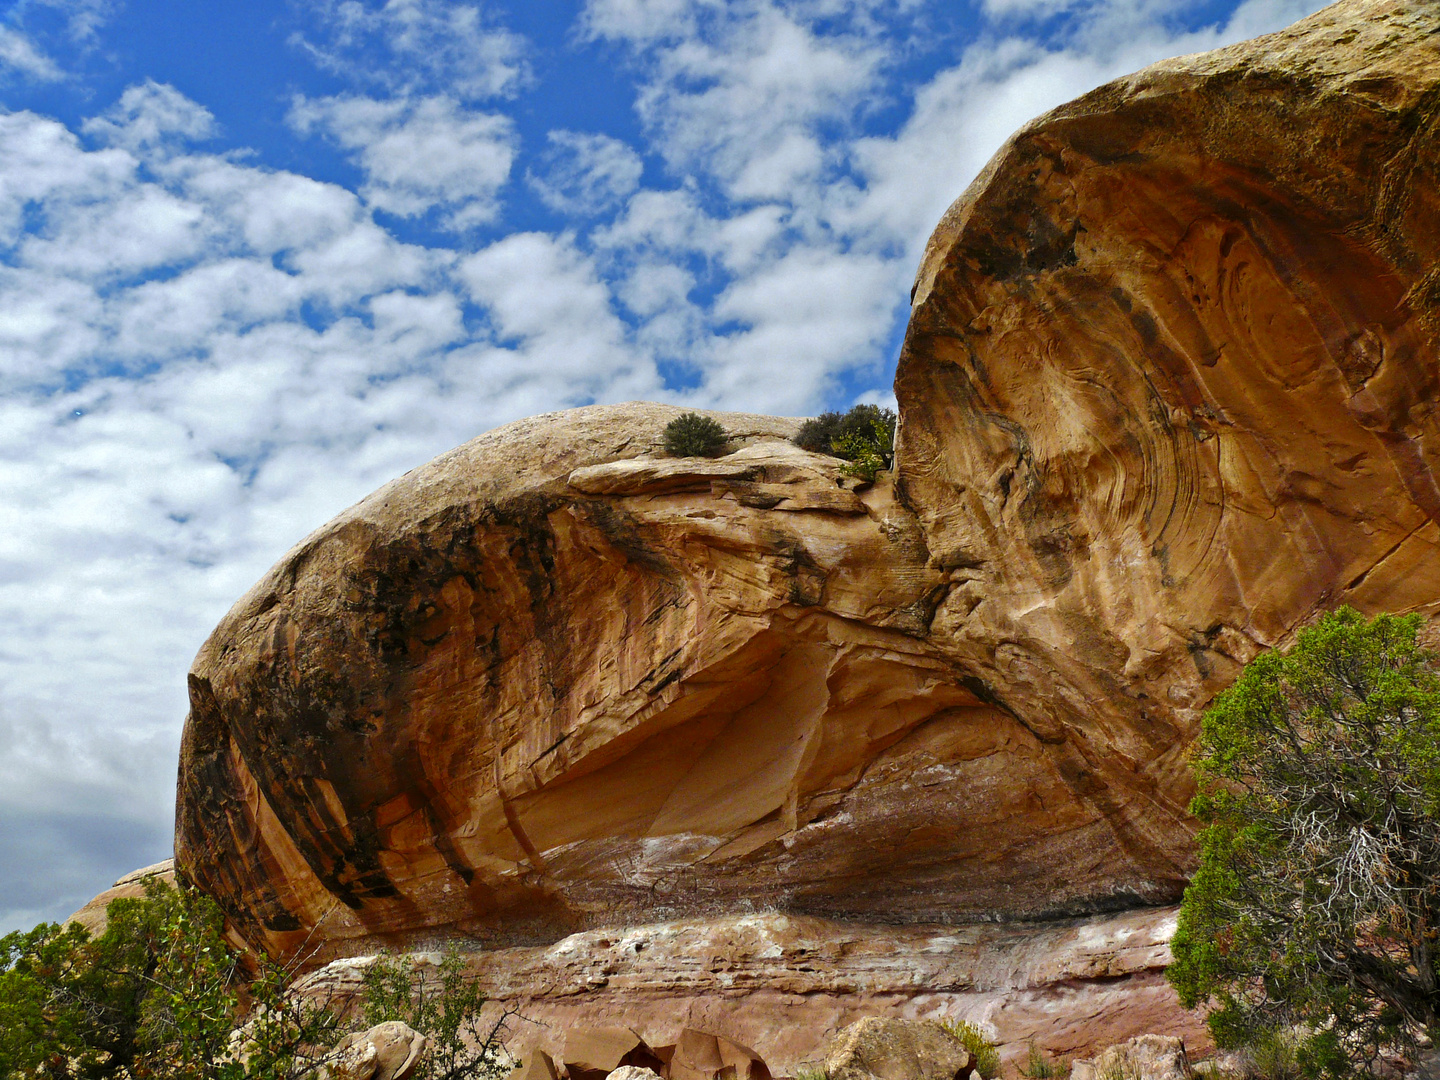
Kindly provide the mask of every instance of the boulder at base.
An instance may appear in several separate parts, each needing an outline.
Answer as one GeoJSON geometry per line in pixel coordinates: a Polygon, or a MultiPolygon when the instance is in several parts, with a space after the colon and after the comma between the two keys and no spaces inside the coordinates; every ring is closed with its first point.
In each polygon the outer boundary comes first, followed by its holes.
{"type": "Polygon", "coordinates": [[[1126,1080],[1193,1080],[1195,1073],[1188,1056],[1184,1040],[1178,1037],[1146,1034],[1108,1048],[1092,1061],[1081,1060],[1073,1063],[1069,1080],[1108,1080],[1114,1076],[1126,1080]]]}
{"type": "Polygon", "coordinates": [[[973,1056],[954,1035],[934,1021],[912,1021],[880,1017],[869,1017],[850,1026],[840,1033],[825,1060],[825,1074],[828,1080],[967,1080],[974,1065],[973,1056]]]}

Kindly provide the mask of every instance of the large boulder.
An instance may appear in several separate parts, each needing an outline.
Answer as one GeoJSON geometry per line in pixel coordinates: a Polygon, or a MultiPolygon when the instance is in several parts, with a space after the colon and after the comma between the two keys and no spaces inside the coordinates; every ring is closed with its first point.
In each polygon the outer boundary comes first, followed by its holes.
{"type": "Polygon", "coordinates": [[[1173,1036],[1145,1034],[1108,1048],[1093,1060],[1075,1061],[1072,1066],[1069,1080],[1193,1080],[1195,1075],[1183,1039],[1173,1036]]]}
{"type": "Polygon", "coordinates": [[[430,1038],[400,1021],[385,1021],[364,1031],[346,1035],[325,1059],[321,1074],[324,1080],[407,1080],[414,1075],[423,1063],[430,1046],[430,1038]]]}
{"type": "Polygon", "coordinates": [[[1440,598],[1440,364],[1436,364],[1440,314],[1440,7],[1431,0],[1343,0],[1281,32],[1215,52],[1166,61],[1100,88],[1026,126],[1007,143],[941,221],[924,254],[898,371],[900,499],[920,520],[932,565],[949,574],[926,641],[952,659],[979,695],[1031,733],[1067,789],[1054,898],[1170,894],[1192,864],[1186,753],[1203,707],[1262,649],[1280,644],[1316,612],[1346,603],[1365,611],[1435,611],[1440,598]]]}
{"type": "Polygon", "coordinates": [[[1439,8],[1422,0],[1346,0],[1276,36],[1148,68],[1039,119],[1011,139],[940,224],[924,257],[895,386],[901,413],[896,476],[859,488],[834,459],[791,446],[795,421],[717,413],[733,440],[721,459],[663,459],[660,432],[679,410],[657,405],[604,406],[539,417],[491,432],[398,479],[304,540],[230,611],[195,659],[181,760],[176,853],[180,874],[220,900],[238,937],[278,955],[456,933],[498,944],[544,944],[583,928],[765,909],[887,923],[1059,915],[1176,899],[1194,860],[1185,753],[1205,704],[1253,657],[1328,605],[1432,611],[1440,596],[1436,327],[1440,327],[1439,8]]]}
{"type": "Polygon", "coordinates": [[[841,1031],[825,1060],[825,1074],[828,1080],[968,1080],[975,1059],[958,1039],[935,1021],[917,1021],[883,1017],[868,1017],[841,1031]]]}

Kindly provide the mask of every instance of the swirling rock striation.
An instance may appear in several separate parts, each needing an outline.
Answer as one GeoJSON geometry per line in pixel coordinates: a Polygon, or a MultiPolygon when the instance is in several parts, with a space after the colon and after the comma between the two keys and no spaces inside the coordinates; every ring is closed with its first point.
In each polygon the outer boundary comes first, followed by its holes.
{"type": "Polygon", "coordinates": [[[953,586],[939,606],[927,639],[986,688],[983,696],[1034,732],[1079,803],[1104,816],[1115,841],[1156,884],[1175,879],[1189,862],[1184,755],[1202,708],[1260,649],[1277,644],[1317,611],[1346,603],[1365,610],[1435,610],[1440,591],[1437,387],[1440,320],[1440,6],[1415,0],[1344,0],[1280,33],[1208,54],[1167,61],[1094,91],[1017,132],[941,221],[923,257],[898,374],[900,499],[918,514],[934,564],[952,571],[953,586]]]}
{"type": "Polygon", "coordinates": [[[1047,916],[1175,899],[1193,859],[1184,755],[1205,703],[1255,654],[1328,605],[1431,612],[1440,598],[1436,402],[1440,216],[1435,130],[1440,111],[1440,9],[1419,0],[1346,0],[1278,35],[1145,69],[1043,117],[1016,134],[945,217],[926,251],[895,385],[901,413],[896,475],[865,488],[789,442],[794,420],[716,413],[734,438],[724,458],[672,460],[658,454],[668,406],[602,406],[539,417],[493,431],[390,484],[303,541],[234,607],[196,657],[181,763],[176,852],[179,873],[221,900],[239,937],[278,954],[458,933],[499,945],[542,944],[590,927],[767,910],[874,924],[1047,916]]]}

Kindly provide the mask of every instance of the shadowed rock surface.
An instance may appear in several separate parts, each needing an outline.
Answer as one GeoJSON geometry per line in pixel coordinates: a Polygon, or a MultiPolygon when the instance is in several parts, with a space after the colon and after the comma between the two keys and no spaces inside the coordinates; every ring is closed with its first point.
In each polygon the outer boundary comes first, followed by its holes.
{"type": "Polygon", "coordinates": [[[897,476],[860,491],[832,459],[790,446],[796,421],[719,413],[734,451],[716,460],[660,458],[661,430],[679,410],[657,405],[604,406],[539,417],[493,431],[388,485],[302,542],[226,616],[195,660],[181,766],[176,855],[181,875],[218,898],[243,939],[280,955],[320,943],[323,954],[453,932],[498,945],[544,944],[586,927],[713,917],[756,909],[882,924],[1038,917],[1175,899],[1193,863],[1184,754],[1204,707],[1248,659],[1327,606],[1432,612],[1440,594],[1436,402],[1440,216],[1435,127],[1440,111],[1440,7],[1417,0],[1346,0],[1278,35],[1146,69],[1047,115],[1018,133],[948,213],[926,250],[898,375],[897,476]]]}

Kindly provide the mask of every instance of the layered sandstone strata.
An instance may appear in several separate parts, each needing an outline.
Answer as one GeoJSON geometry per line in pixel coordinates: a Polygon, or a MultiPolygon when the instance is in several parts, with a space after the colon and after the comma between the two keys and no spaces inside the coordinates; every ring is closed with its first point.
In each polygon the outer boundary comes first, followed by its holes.
{"type": "MultiPolygon", "coordinates": [[[[1031,1045],[1057,1057],[1087,1056],[1134,1036],[1158,1030],[1184,1038],[1191,1051],[1203,1055],[1210,1045],[1202,1019],[1182,1009],[1163,975],[1176,909],[1158,908],[1037,925],[885,926],[764,913],[582,932],[550,945],[479,951],[470,958],[468,970],[496,1008],[517,1009],[527,1020],[513,1024],[509,1048],[523,1058],[533,1047],[561,1059],[570,1030],[600,1025],[631,1027],[652,1045],[672,1044],[685,1027],[723,1034],[755,1049],[778,1076],[822,1065],[828,1044],[851,1023],[875,1015],[922,1020],[969,1019],[995,1036],[1005,1061],[1025,1062],[1031,1045]]],[[[337,959],[308,976],[299,987],[323,999],[358,993],[370,957],[337,959]]],[[[422,976],[440,960],[440,954],[410,956],[422,976]]]]}
{"type": "Polygon", "coordinates": [[[599,407],[537,418],[491,432],[392,483],[305,540],[232,609],[196,658],[181,766],[176,858],[181,874],[220,899],[240,936],[275,953],[454,932],[501,945],[548,942],[587,927],[767,910],[864,922],[917,923],[1039,916],[1175,898],[1192,860],[1184,754],[1205,704],[1255,654],[1328,605],[1431,612],[1440,596],[1436,401],[1440,228],[1434,128],[1440,113],[1440,8],[1417,0],[1346,0],[1279,35],[1146,69],[1035,121],[1011,140],[944,219],[926,252],[896,383],[901,415],[896,477],[860,488],[832,460],[791,446],[793,420],[717,414],[735,440],[717,460],[661,458],[661,429],[679,410],[645,405],[599,407]]]}

